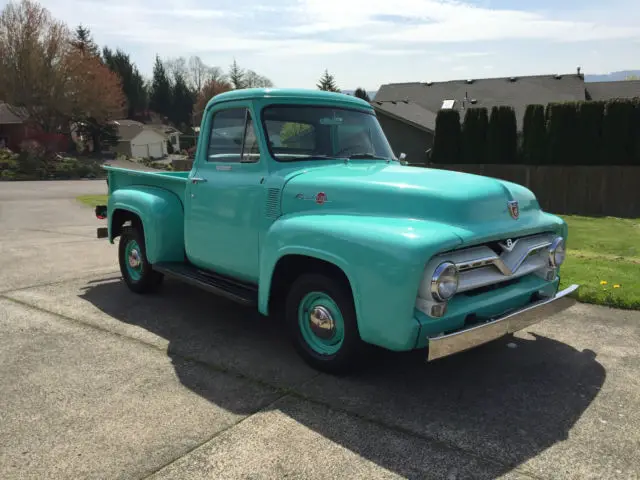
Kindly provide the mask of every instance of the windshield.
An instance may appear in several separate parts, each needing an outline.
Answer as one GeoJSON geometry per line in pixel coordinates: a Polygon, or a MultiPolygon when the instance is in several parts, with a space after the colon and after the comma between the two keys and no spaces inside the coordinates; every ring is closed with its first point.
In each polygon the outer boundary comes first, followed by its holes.
{"type": "Polygon", "coordinates": [[[396,159],[374,114],[345,108],[307,105],[275,105],[264,108],[262,115],[263,123],[270,151],[274,159],[281,161],[290,161],[341,158],[366,159],[396,159]]]}

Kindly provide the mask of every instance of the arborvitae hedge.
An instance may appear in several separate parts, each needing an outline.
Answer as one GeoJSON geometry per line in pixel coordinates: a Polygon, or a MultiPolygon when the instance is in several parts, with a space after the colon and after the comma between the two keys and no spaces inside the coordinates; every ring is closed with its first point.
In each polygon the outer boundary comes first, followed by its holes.
{"type": "Polygon", "coordinates": [[[467,164],[482,164],[487,163],[487,152],[488,114],[486,108],[471,108],[466,111],[462,129],[462,163],[467,164]]]}
{"type": "Polygon", "coordinates": [[[564,165],[579,162],[578,158],[577,133],[577,102],[567,102],[565,103],[552,103],[548,104],[545,113],[547,125],[547,150],[546,163],[552,165],[564,165]]]}
{"type": "Polygon", "coordinates": [[[600,153],[602,150],[602,128],[605,103],[599,101],[579,102],[577,113],[578,122],[577,127],[577,155],[572,159],[568,159],[567,163],[583,165],[598,165],[600,160],[600,153]]]}
{"type": "Polygon", "coordinates": [[[545,108],[540,105],[528,105],[523,119],[522,148],[518,156],[518,140],[515,114],[513,108],[500,106],[492,108],[488,124],[486,108],[472,108],[466,111],[464,126],[461,131],[458,112],[454,110],[441,110],[437,117],[432,163],[513,164],[520,162],[533,165],[640,165],[640,98],[630,99],[618,99],[605,102],[590,101],[582,102],[550,103],[545,108]]]}
{"type": "Polygon", "coordinates": [[[633,161],[631,162],[635,165],[640,166],[640,97],[633,98],[634,108],[634,112],[632,128],[631,135],[633,140],[634,148],[633,161]]]}
{"type": "Polygon", "coordinates": [[[530,165],[542,164],[546,163],[546,156],[547,152],[546,139],[545,110],[543,105],[532,104],[527,106],[523,122],[522,163],[530,165]]]}
{"type": "Polygon", "coordinates": [[[451,109],[443,109],[438,112],[436,119],[436,128],[434,142],[432,150],[431,161],[435,163],[446,164],[453,164],[460,163],[461,157],[461,142],[462,138],[461,133],[460,116],[457,110],[451,109]]]}
{"type": "Polygon", "coordinates": [[[488,138],[488,163],[505,164],[513,164],[517,163],[517,125],[515,113],[512,107],[506,106],[497,106],[492,108],[489,121],[488,138]]]}
{"type": "Polygon", "coordinates": [[[600,164],[605,165],[625,165],[632,164],[635,154],[635,140],[633,137],[633,131],[634,119],[636,112],[636,106],[633,101],[623,100],[614,100],[606,102],[603,121],[602,132],[602,146],[600,158],[600,164]]]}

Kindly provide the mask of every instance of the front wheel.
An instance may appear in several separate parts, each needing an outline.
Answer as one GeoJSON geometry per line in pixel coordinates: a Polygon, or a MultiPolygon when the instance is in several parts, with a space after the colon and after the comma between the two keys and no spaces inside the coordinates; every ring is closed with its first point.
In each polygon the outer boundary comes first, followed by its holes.
{"type": "Polygon", "coordinates": [[[315,369],[335,374],[348,372],[362,366],[366,347],[359,335],[353,298],[348,284],[327,276],[315,274],[307,274],[298,278],[294,283],[287,297],[286,304],[286,321],[293,344],[300,356],[315,369]]]}
{"type": "Polygon", "coordinates": [[[119,245],[119,259],[120,269],[126,284],[134,293],[147,293],[155,291],[161,284],[163,279],[163,275],[153,270],[146,257],[144,237],[140,230],[134,227],[124,227],[121,234],[119,245]]]}

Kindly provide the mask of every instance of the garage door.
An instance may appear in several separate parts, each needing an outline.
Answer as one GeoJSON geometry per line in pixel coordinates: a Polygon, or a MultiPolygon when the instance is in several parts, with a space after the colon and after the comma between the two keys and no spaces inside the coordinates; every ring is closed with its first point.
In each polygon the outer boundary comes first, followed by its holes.
{"type": "Polygon", "coordinates": [[[147,145],[134,145],[136,144],[132,145],[132,157],[137,158],[147,158],[148,154],[147,145]]]}
{"type": "Polygon", "coordinates": [[[157,142],[159,143],[152,143],[148,145],[149,149],[149,156],[152,158],[161,158],[163,155],[162,146],[162,142],[157,142]]]}

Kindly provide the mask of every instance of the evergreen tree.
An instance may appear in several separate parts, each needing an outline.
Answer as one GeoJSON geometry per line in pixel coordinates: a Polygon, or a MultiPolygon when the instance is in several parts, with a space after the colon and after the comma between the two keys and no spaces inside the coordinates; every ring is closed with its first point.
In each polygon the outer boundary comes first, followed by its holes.
{"type": "Polygon", "coordinates": [[[150,94],[149,103],[150,109],[164,116],[169,117],[171,116],[172,101],[172,87],[166,71],[162,62],[157,55],[153,70],[153,77],[150,94]]]}
{"type": "Polygon", "coordinates": [[[86,54],[99,57],[99,49],[97,45],[94,41],[92,37],[89,29],[80,24],[76,28],[71,44],[80,51],[84,54],[86,54]]]}
{"type": "Polygon", "coordinates": [[[193,111],[194,101],[194,95],[187,83],[187,79],[182,75],[176,75],[174,83],[172,86],[172,93],[171,98],[172,106],[169,117],[173,124],[179,128],[184,129],[192,124],[191,116],[193,111]]]}
{"type": "Polygon", "coordinates": [[[326,68],[324,73],[320,79],[320,81],[317,85],[318,89],[321,90],[335,92],[340,92],[340,91],[335,82],[334,76],[330,74],[326,68]]]}
{"type": "Polygon", "coordinates": [[[118,49],[114,52],[107,47],[103,47],[103,58],[104,62],[112,72],[116,73],[122,82],[123,91],[126,97],[128,106],[127,113],[127,117],[131,119],[136,119],[141,117],[148,106],[148,91],[143,78],[135,64],[131,61],[129,55],[118,49]]]}
{"type": "Polygon", "coordinates": [[[438,111],[436,118],[435,133],[431,159],[433,163],[440,164],[456,164],[460,163],[461,151],[461,135],[460,116],[458,111],[453,109],[442,109],[438,111]]]}
{"type": "Polygon", "coordinates": [[[239,67],[235,59],[234,59],[229,69],[228,78],[230,83],[234,89],[239,89],[246,88],[245,71],[239,67]]]}
{"type": "Polygon", "coordinates": [[[462,162],[466,164],[486,164],[487,146],[488,115],[486,108],[469,108],[466,111],[462,128],[462,162]]]}
{"type": "Polygon", "coordinates": [[[355,97],[360,98],[368,102],[370,102],[371,101],[369,96],[367,92],[362,88],[359,87],[355,90],[354,95],[355,97]]]}
{"type": "Polygon", "coordinates": [[[544,105],[530,104],[526,109],[523,124],[522,162],[527,165],[537,165],[546,163],[547,146],[546,145],[546,131],[544,105]]]}

